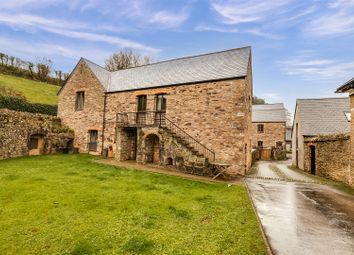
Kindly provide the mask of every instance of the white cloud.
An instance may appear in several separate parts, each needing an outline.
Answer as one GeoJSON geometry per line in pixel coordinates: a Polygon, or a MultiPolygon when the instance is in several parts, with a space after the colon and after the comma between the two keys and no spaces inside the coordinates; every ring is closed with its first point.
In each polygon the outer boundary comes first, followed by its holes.
{"type": "Polygon", "coordinates": [[[210,31],[224,33],[236,33],[240,31],[236,28],[227,28],[215,26],[210,26],[200,25],[196,27],[195,26],[195,31],[203,32],[206,31],[210,31]]]}
{"type": "Polygon", "coordinates": [[[273,1],[256,0],[242,1],[238,0],[234,1],[228,0],[213,0],[211,3],[212,8],[223,18],[224,23],[231,24],[249,23],[258,22],[270,17],[273,13],[278,13],[281,8],[289,4],[293,0],[271,0],[273,1]]]}
{"type": "Polygon", "coordinates": [[[311,23],[305,28],[305,33],[310,35],[322,37],[325,36],[335,36],[349,34],[354,34],[354,0],[337,0],[330,2],[327,6],[328,8],[321,14],[313,19],[311,23]]]}
{"type": "Polygon", "coordinates": [[[286,74],[295,76],[299,76],[306,80],[337,80],[340,78],[345,78],[350,76],[354,71],[354,61],[338,61],[331,59],[314,58],[313,54],[301,54],[289,60],[285,60],[278,63],[280,67],[286,74]]]}
{"type": "Polygon", "coordinates": [[[278,103],[282,101],[284,99],[277,93],[273,93],[273,92],[271,93],[265,93],[261,95],[261,98],[264,98],[267,103],[278,103]]]}
{"type": "MultiPolygon", "coordinates": [[[[104,60],[111,54],[111,52],[89,47],[85,47],[74,45],[63,45],[43,43],[36,42],[32,42],[10,39],[1,36],[0,45],[1,49],[5,50],[7,54],[16,56],[26,60],[34,61],[38,56],[43,56],[56,59],[55,64],[60,61],[66,60],[70,60],[70,64],[73,60],[77,61],[80,57],[84,56],[89,59],[96,62],[96,63],[103,64],[104,60]]],[[[64,71],[70,71],[69,69],[64,71]]]]}
{"type": "Polygon", "coordinates": [[[256,36],[263,37],[268,39],[277,40],[283,39],[284,37],[279,35],[267,32],[262,31],[260,28],[254,28],[252,29],[247,29],[243,31],[246,33],[248,33],[256,36]]]}
{"type": "Polygon", "coordinates": [[[149,21],[149,22],[154,23],[160,24],[166,27],[177,27],[185,21],[188,17],[187,13],[184,11],[183,11],[179,13],[174,13],[167,11],[159,11],[155,13],[149,21]]]}
{"type": "Polygon", "coordinates": [[[63,36],[72,38],[95,42],[101,42],[114,45],[121,47],[127,47],[136,49],[144,51],[154,52],[158,52],[159,50],[134,41],[128,40],[117,36],[113,36],[90,32],[83,31],[89,26],[83,24],[74,22],[55,19],[48,19],[43,17],[25,14],[16,14],[12,15],[0,13],[0,23],[24,29],[38,29],[42,30],[63,36]]]}

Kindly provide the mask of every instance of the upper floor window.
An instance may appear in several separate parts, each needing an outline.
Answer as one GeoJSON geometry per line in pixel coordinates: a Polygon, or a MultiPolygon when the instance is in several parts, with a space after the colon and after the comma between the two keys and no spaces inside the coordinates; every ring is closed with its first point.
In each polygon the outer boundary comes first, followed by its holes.
{"type": "Polygon", "coordinates": [[[166,98],[166,94],[160,94],[156,95],[156,112],[166,112],[166,104],[167,106],[166,102],[167,102],[166,98]]]}
{"type": "Polygon", "coordinates": [[[86,92],[81,91],[80,92],[76,92],[75,109],[76,111],[80,111],[84,109],[85,93],[86,92]]]}
{"type": "Polygon", "coordinates": [[[264,133],[264,124],[259,124],[258,123],[257,128],[258,133],[264,133]]]}
{"type": "Polygon", "coordinates": [[[141,95],[139,96],[138,97],[138,112],[146,111],[147,107],[147,96],[145,95],[141,95]]]}
{"type": "Polygon", "coordinates": [[[263,141],[258,141],[257,144],[257,146],[261,148],[262,146],[263,148],[263,141]]]}

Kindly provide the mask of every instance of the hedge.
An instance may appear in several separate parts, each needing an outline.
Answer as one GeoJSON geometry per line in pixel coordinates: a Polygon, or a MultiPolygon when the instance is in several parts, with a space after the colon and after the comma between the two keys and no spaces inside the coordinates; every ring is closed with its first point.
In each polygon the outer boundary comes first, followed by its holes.
{"type": "Polygon", "coordinates": [[[7,108],[7,109],[19,111],[24,112],[39,113],[56,116],[57,114],[57,106],[55,105],[51,105],[35,103],[30,103],[24,99],[22,98],[12,96],[8,96],[0,95],[0,108],[7,108]]]}

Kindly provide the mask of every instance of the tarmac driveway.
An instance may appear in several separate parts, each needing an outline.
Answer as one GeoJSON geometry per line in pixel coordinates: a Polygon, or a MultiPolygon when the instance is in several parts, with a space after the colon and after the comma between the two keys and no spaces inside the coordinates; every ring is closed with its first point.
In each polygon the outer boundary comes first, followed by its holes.
{"type": "Polygon", "coordinates": [[[258,172],[247,177],[246,181],[249,191],[267,238],[274,254],[319,254],[323,255],[328,254],[354,254],[354,197],[340,192],[325,185],[317,184],[315,180],[309,177],[294,171],[287,168],[287,162],[276,163],[260,162],[258,172]]]}

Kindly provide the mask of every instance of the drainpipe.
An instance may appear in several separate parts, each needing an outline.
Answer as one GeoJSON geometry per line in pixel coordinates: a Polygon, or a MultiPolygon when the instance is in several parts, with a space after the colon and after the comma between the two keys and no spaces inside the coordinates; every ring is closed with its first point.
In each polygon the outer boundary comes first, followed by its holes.
{"type": "Polygon", "coordinates": [[[103,116],[102,131],[102,135],[101,140],[102,138],[101,154],[103,156],[104,143],[105,135],[106,119],[106,111],[107,99],[107,95],[105,92],[104,97],[104,101],[103,116]]]}

